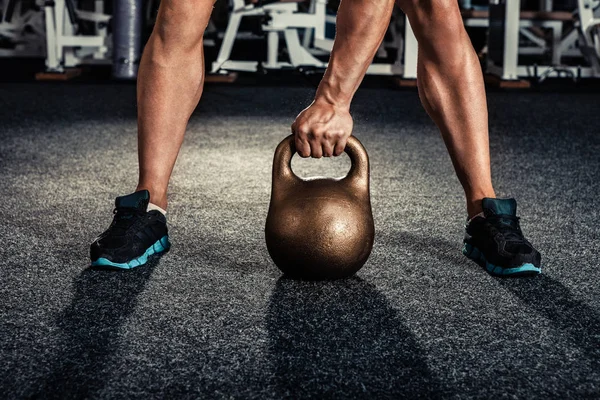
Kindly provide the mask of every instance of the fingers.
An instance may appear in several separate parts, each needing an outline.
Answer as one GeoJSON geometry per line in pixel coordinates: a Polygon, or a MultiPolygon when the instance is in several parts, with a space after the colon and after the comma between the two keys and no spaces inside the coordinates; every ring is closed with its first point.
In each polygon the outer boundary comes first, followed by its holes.
{"type": "Polygon", "coordinates": [[[311,156],[314,158],[321,158],[323,155],[322,145],[320,141],[317,139],[313,139],[309,142],[310,144],[311,152],[311,156]]]}
{"type": "Polygon", "coordinates": [[[296,150],[300,157],[307,158],[307,157],[320,158],[324,155],[329,158],[333,153],[333,145],[331,145],[324,139],[325,133],[317,130],[311,131],[307,124],[302,123],[298,124],[295,122],[292,126],[292,131],[295,136],[295,144],[296,150]]]}
{"type": "Polygon", "coordinates": [[[335,143],[333,144],[329,141],[324,141],[322,144],[322,153],[324,157],[330,157],[334,155],[334,151],[335,143]]]}
{"type": "Polygon", "coordinates": [[[316,158],[338,156],[344,152],[348,136],[352,134],[352,118],[347,110],[336,108],[328,104],[314,103],[299,114],[291,127],[295,138],[295,145],[297,153],[304,158],[311,157],[316,158]]]}
{"type": "Polygon", "coordinates": [[[299,156],[303,158],[311,157],[311,147],[307,139],[308,131],[309,133],[307,126],[302,124],[297,126],[295,122],[292,126],[292,131],[295,136],[295,144],[296,150],[299,156]]]}
{"type": "Polygon", "coordinates": [[[344,151],[346,146],[347,140],[347,138],[343,137],[341,137],[336,143],[333,150],[333,155],[336,156],[336,157],[341,155],[344,151]]]}
{"type": "Polygon", "coordinates": [[[303,158],[311,157],[316,158],[338,156],[342,154],[345,148],[347,139],[342,135],[329,135],[329,134],[317,131],[313,132],[302,130],[303,127],[299,127],[294,129],[296,152],[303,158]]]}

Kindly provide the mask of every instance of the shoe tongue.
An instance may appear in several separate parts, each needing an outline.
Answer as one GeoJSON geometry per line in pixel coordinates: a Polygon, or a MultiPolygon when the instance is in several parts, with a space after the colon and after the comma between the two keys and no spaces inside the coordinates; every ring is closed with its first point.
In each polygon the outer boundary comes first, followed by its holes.
{"type": "Polygon", "coordinates": [[[491,215],[509,215],[516,216],[516,209],[517,207],[516,200],[512,198],[506,199],[484,198],[482,202],[482,207],[486,216],[491,215]]]}
{"type": "Polygon", "coordinates": [[[146,211],[150,198],[148,190],[142,190],[125,196],[117,197],[115,201],[115,207],[123,207],[134,208],[138,209],[142,211],[146,211]]]}

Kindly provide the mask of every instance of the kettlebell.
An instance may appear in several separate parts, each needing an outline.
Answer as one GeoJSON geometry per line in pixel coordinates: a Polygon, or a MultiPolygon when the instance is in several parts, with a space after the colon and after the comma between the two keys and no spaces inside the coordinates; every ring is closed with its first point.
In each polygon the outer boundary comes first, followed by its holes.
{"type": "Polygon", "coordinates": [[[291,160],[296,151],[294,143],[294,135],[290,135],[281,142],[276,149],[273,162],[271,199],[265,229],[265,238],[268,251],[275,264],[285,274],[291,277],[310,280],[337,279],[353,275],[364,265],[372,249],[374,238],[374,225],[370,203],[368,154],[358,139],[352,136],[348,138],[345,150],[351,161],[351,168],[347,175],[341,179],[323,178],[301,179],[291,170],[291,160]]]}

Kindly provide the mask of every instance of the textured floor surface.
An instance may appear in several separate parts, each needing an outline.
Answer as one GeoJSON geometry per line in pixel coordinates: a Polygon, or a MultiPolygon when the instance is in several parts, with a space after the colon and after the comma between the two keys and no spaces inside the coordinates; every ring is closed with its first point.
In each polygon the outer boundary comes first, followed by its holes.
{"type": "MultiPolygon", "coordinates": [[[[0,391],[3,398],[400,398],[600,398],[600,287],[597,276],[600,247],[600,96],[596,94],[491,93],[489,100],[493,173],[498,196],[516,196],[524,232],[542,253],[544,274],[534,279],[496,279],[460,254],[465,215],[462,193],[439,134],[420,106],[416,93],[381,89],[361,89],[354,104],[355,132],[370,153],[376,240],[371,258],[356,278],[330,283],[299,282],[283,279],[266,252],[263,232],[270,192],[272,150],[287,133],[293,118],[311,99],[312,88],[209,86],[191,121],[170,188],[169,222],[173,250],[146,266],[123,273],[88,270],[89,243],[111,223],[113,197],[133,191],[137,175],[135,97],[133,85],[102,85],[2,84],[0,93],[0,391]]],[[[303,177],[315,174],[343,175],[350,163],[345,157],[324,161],[294,159],[294,170],[303,177]]]]}

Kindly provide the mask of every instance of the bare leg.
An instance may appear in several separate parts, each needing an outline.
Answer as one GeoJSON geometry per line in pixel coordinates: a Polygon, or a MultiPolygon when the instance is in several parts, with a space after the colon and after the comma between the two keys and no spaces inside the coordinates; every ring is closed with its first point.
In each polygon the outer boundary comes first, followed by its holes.
{"type": "Polygon", "coordinates": [[[162,0],[155,28],[144,50],[139,70],[137,91],[138,113],[138,135],[139,181],[137,190],[147,189],[150,193],[151,202],[166,210],[167,204],[167,188],[176,159],[183,140],[187,123],[202,94],[204,77],[203,35],[212,11],[213,0],[162,0]]]}
{"type": "Polygon", "coordinates": [[[398,0],[399,5],[407,15],[413,28],[419,44],[418,68],[417,72],[419,95],[425,109],[439,128],[452,160],[456,172],[465,192],[468,216],[471,217],[482,211],[481,200],[485,197],[495,197],[491,179],[488,132],[488,119],[486,97],[482,73],[477,57],[464,27],[456,0],[398,0]]]}

